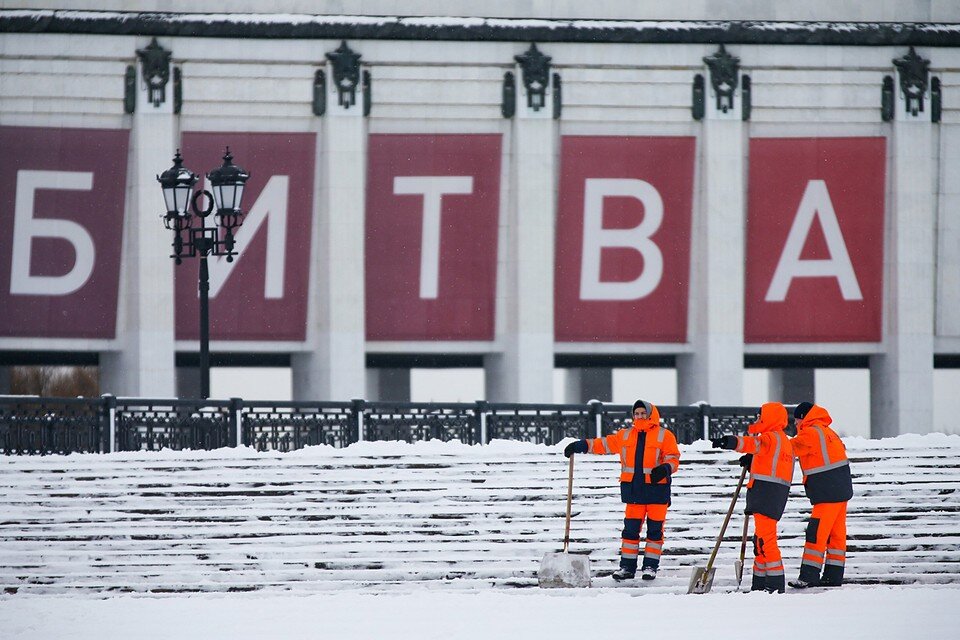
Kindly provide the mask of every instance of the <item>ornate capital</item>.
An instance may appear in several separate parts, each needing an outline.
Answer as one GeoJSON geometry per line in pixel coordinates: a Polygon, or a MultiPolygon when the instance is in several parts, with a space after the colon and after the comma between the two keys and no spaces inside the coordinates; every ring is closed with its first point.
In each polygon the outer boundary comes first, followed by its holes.
{"type": "Polygon", "coordinates": [[[924,111],[924,96],[927,90],[929,79],[929,71],[930,61],[919,56],[911,45],[908,53],[901,58],[892,60],[899,73],[899,86],[905,100],[906,111],[914,116],[924,111]]]}
{"type": "Polygon", "coordinates": [[[332,63],[333,80],[338,92],[338,104],[346,109],[356,103],[356,93],[360,83],[360,61],[361,55],[350,49],[344,40],[334,52],[326,54],[327,59],[332,63]]]}
{"type": "Polygon", "coordinates": [[[733,97],[738,86],[739,68],[740,59],[727,53],[722,43],[715,54],[702,58],[710,72],[711,85],[716,95],[716,109],[722,112],[726,113],[733,108],[733,97]]]}
{"type": "Polygon", "coordinates": [[[527,103],[529,108],[538,111],[545,106],[545,96],[549,83],[550,65],[551,57],[544,54],[537,49],[536,45],[532,43],[530,47],[524,54],[515,56],[515,60],[521,67],[523,84],[527,92],[527,103]]]}
{"type": "Polygon", "coordinates": [[[148,92],[148,99],[156,108],[165,101],[165,88],[170,78],[170,61],[172,52],[164,49],[158,42],[155,37],[147,47],[137,50],[137,55],[141,62],[142,77],[147,86],[148,92]]]}

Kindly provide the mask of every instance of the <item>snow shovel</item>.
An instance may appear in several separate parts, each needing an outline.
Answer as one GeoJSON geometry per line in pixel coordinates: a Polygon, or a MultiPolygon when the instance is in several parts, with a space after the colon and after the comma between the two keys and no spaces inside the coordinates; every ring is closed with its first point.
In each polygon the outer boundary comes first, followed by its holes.
{"type": "Polygon", "coordinates": [[[739,591],[742,581],[744,563],[748,530],[749,518],[749,514],[745,512],[740,554],[739,560],[735,561],[735,572],[737,579],[737,587],[739,591]]]}
{"type": "Polygon", "coordinates": [[[547,553],[543,556],[538,573],[538,580],[540,588],[589,587],[591,580],[588,555],[572,555],[568,553],[572,500],[574,454],[569,457],[568,489],[565,532],[563,550],[559,553],[547,553]]]}
{"type": "Polygon", "coordinates": [[[737,501],[747,472],[747,468],[743,468],[738,484],[722,526],[718,537],[706,567],[695,567],[689,583],[688,593],[694,593],[701,594],[709,592],[712,585],[715,572],[713,565],[724,535],[737,501]]]}

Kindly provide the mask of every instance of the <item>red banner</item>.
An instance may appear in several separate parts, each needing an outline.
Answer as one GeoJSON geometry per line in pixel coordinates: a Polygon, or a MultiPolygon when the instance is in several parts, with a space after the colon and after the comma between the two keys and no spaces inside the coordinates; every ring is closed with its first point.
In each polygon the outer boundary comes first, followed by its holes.
{"type": "Polygon", "coordinates": [[[695,140],[688,137],[595,137],[565,136],[562,141],[556,248],[555,329],[557,342],[682,342],[686,340],[691,215],[695,140]]]}
{"type": "Polygon", "coordinates": [[[881,340],[885,162],[885,140],[881,138],[793,138],[785,139],[752,139],[750,145],[749,201],[747,235],[745,339],[746,343],[877,341],[881,340]]]}
{"type": "Polygon", "coordinates": [[[0,127],[0,310],[0,337],[115,338],[120,258],[124,224],[124,209],[129,131],[119,130],[0,127]]]}
{"type": "MultiPolygon", "coordinates": [[[[316,138],[314,134],[276,133],[183,133],[183,154],[185,166],[202,175],[221,165],[225,147],[229,146],[235,164],[251,173],[243,197],[244,222],[236,233],[238,255],[231,264],[224,258],[210,258],[210,339],[229,340],[305,340],[312,224],[311,219],[316,138]]],[[[197,339],[199,334],[198,258],[188,258],[176,267],[176,338],[197,339]]],[[[196,187],[209,188],[204,178],[196,187]]],[[[206,224],[213,225],[212,214],[206,224]]]]}
{"type": "Polygon", "coordinates": [[[499,135],[371,135],[369,145],[369,161],[366,203],[366,335],[372,340],[493,340],[499,203],[501,139],[499,135]]]}

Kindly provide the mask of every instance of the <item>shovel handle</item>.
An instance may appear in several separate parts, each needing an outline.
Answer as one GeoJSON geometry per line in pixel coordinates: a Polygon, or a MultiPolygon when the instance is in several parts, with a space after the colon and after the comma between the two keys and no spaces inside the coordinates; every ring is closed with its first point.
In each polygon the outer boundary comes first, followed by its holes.
{"type": "Polygon", "coordinates": [[[748,533],[749,519],[749,515],[745,513],[744,516],[744,521],[742,535],[740,555],[740,559],[741,565],[745,561],[746,546],[748,533]]]}
{"type": "Polygon", "coordinates": [[[733,512],[746,476],[747,469],[743,468],[735,491],[725,518],[720,532],[706,568],[705,574],[709,572],[713,565],[727,527],[733,512]]]}
{"type": "Polygon", "coordinates": [[[742,582],[743,568],[745,558],[749,519],[749,515],[745,512],[744,518],[739,561],[739,569],[737,573],[737,583],[738,589],[742,582]]]}
{"type": "Polygon", "coordinates": [[[566,519],[564,541],[563,551],[565,554],[568,550],[569,542],[570,527],[572,504],[573,473],[574,465],[574,458],[575,454],[571,454],[569,458],[568,475],[568,486],[566,512],[566,519]]]}

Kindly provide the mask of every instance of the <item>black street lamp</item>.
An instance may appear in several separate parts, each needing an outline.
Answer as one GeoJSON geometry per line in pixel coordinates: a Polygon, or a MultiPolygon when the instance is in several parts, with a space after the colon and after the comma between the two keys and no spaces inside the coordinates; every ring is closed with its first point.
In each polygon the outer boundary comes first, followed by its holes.
{"type": "Polygon", "coordinates": [[[221,166],[206,174],[213,192],[202,190],[192,191],[199,177],[184,166],[179,148],[173,160],[174,165],[157,177],[162,189],[167,212],[163,217],[165,227],[175,232],[172,257],[178,265],[182,263],[182,257],[199,257],[201,399],[209,399],[209,275],[207,259],[209,255],[226,256],[228,262],[233,262],[235,243],[234,230],[242,224],[243,215],[241,204],[245,184],[250,174],[232,163],[233,158],[227,146],[221,166]],[[206,221],[216,205],[215,224],[208,228],[206,221]],[[197,204],[202,195],[206,200],[206,206],[202,208],[197,204]]]}

